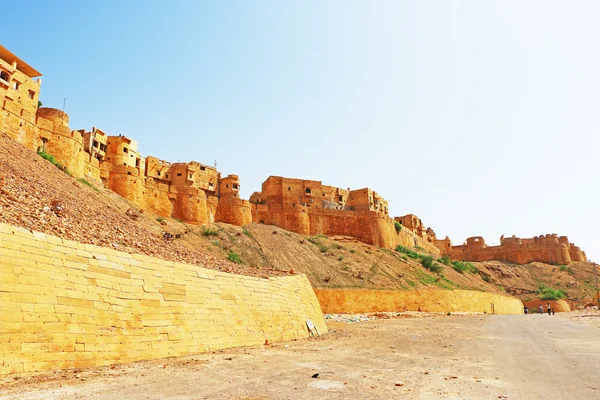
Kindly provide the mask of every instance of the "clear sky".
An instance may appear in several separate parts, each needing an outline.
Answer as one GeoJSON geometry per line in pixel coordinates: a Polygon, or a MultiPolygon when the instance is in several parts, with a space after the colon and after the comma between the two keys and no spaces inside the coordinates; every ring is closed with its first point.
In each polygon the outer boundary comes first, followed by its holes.
{"type": "Polygon", "coordinates": [[[498,244],[501,234],[525,237],[548,233],[564,234],[587,251],[589,258],[600,263],[600,183],[598,157],[600,153],[600,54],[598,50],[600,2],[594,1],[240,1],[107,1],[37,1],[2,3],[2,44],[43,73],[41,96],[44,106],[61,108],[65,97],[71,129],[98,127],[112,135],[123,134],[139,142],[143,156],[152,155],[173,162],[194,160],[211,166],[216,158],[220,172],[239,174],[245,199],[270,175],[321,180],[324,184],[355,189],[370,187],[389,200],[391,216],[415,213],[442,238],[447,235],[458,245],[470,236],[483,235],[488,244],[498,244]]]}

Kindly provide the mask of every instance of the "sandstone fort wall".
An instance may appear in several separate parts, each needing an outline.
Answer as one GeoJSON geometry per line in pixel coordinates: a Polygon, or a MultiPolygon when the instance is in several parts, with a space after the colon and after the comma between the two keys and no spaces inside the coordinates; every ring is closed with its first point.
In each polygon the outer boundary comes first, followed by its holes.
{"type": "Polygon", "coordinates": [[[305,275],[265,279],[228,274],[194,266],[83,244],[0,224],[0,310],[2,317],[0,328],[0,375],[15,374],[19,375],[60,369],[88,367],[191,354],[230,347],[262,344],[266,341],[283,341],[308,337],[305,321],[310,318],[322,334],[327,330],[319,304],[305,275]]]}
{"type": "Polygon", "coordinates": [[[407,291],[381,290],[355,289],[315,289],[315,292],[324,313],[360,313],[406,311],[441,312],[471,312],[492,313],[492,303],[495,314],[519,314],[523,312],[523,303],[518,299],[510,297],[477,291],[459,290],[443,290],[407,291]]]}

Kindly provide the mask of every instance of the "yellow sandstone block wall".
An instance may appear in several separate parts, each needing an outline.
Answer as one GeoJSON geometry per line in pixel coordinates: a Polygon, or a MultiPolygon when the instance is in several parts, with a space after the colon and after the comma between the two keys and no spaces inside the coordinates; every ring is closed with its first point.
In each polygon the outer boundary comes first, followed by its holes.
{"type": "Polygon", "coordinates": [[[494,303],[495,314],[518,314],[523,312],[523,305],[519,299],[511,297],[476,291],[460,290],[448,291],[442,290],[408,291],[349,289],[314,289],[324,313],[359,313],[405,311],[444,312],[484,312],[491,313],[491,304],[494,303]]]}
{"type": "Polygon", "coordinates": [[[322,334],[327,330],[319,304],[305,275],[262,279],[229,274],[190,265],[156,259],[70,241],[0,223],[0,375],[14,374],[21,375],[59,369],[88,367],[191,354],[229,347],[262,344],[266,341],[280,341],[308,337],[305,320],[311,319],[322,334]]]}

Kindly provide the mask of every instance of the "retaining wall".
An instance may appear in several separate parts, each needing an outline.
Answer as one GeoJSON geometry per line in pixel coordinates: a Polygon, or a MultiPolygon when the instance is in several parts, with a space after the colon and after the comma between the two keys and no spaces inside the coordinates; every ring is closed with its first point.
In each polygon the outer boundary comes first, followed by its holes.
{"type": "Polygon", "coordinates": [[[310,318],[322,334],[327,330],[319,304],[305,275],[266,279],[261,279],[224,273],[202,268],[70,241],[0,223],[0,375],[14,374],[21,375],[59,369],[88,367],[191,354],[230,347],[262,344],[266,341],[281,341],[308,337],[305,321],[310,318]]]}
{"type": "Polygon", "coordinates": [[[444,312],[492,312],[492,303],[496,314],[518,314],[523,312],[523,303],[517,298],[477,291],[459,290],[443,290],[405,291],[354,289],[314,289],[324,313],[359,313],[405,311],[444,312]]]}

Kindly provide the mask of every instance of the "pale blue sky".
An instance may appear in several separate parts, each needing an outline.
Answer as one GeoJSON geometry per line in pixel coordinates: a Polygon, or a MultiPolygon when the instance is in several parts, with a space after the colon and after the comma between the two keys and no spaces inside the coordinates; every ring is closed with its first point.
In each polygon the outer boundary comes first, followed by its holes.
{"type": "Polygon", "coordinates": [[[173,162],[194,160],[211,165],[216,158],[221,172],[239,174],[246,199],[270,175],[322,180],[324,184],[356,189],[369,186],[389,200],[391,216],[415,213],[441,237],[448,235],[458,245],[470,236],[482,235],[489,244],[498,244],[500,235],[530,236],[554,232],[567,236],[600,262],[599,203],[600,54],[598,50],[600,3],[593,1],[213,1],[76,1],[29,1],[26,9],[18,2],[3,3],[3,44],[43,73],[41,98],[45,106],[61,108],[64,97],[72,129],[98,127],[112,134],[123,134],[139,141],[142,155],[153,155],[173,162]]]}

